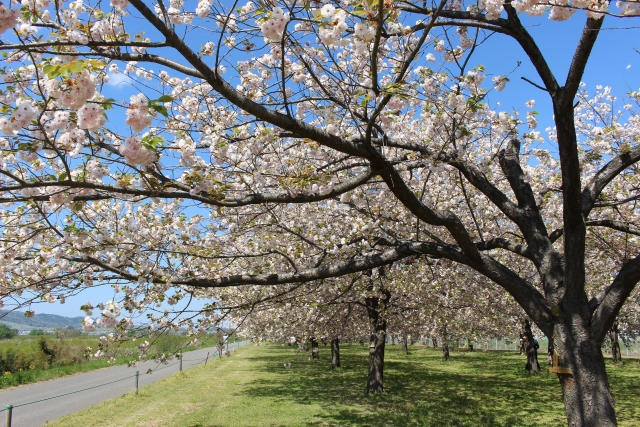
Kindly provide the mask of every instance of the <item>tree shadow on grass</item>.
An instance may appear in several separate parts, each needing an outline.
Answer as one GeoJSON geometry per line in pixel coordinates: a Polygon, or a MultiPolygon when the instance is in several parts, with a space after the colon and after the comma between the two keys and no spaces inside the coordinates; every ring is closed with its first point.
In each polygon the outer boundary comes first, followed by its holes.
{"type": "Polygon", "coordinates": [[[367,349],[356,347],[343,347],[341,356],[343,368],[331,371],[329,357],[325,355],[318,360],[308,360],[309,353],[295,353],[275,347],[265,347],[264,353],[254,362],[271,375],[269,380],[252,382],[243,392],[252,397],[267,397],[302,405],[309,404],[319,405],[330,415],[307,425],[327,426],[332,425],[400,426],[469,426],[504,427],[562,426],[566,424],[560,390],[554,377],[540,375],[532,377],[527,375],[516,357],[505,359],[496,354],[471,354],[446,363],[442,362],[439,352],[419,348],[405,356],[392,346],[387,349],[385,360],[385,393],[371,396],[363,395],[367,372],[367,349]],[[518,362],[522,367],[518,368],[508,362],[518,362]],[[291,369],[285,369],[284,363],[291,363],[291,369]]]}

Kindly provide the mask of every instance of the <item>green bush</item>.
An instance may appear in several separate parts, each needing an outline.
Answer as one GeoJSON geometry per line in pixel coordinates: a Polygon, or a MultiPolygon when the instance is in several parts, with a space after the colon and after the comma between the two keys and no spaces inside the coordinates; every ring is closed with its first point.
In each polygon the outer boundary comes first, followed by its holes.
{"type": "Polygon", "coordinates": [[[18,332],[16,329],[12,329],[7,326],[4,324],[0,324],[0,339],[10,339],[16,336],[18,332]]]}

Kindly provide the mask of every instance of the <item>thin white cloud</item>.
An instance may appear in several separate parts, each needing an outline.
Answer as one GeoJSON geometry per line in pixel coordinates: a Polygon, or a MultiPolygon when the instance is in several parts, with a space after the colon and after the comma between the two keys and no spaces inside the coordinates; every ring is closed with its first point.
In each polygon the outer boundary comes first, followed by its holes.
{"type": "Polygon", "coordinates": [[[121,86],[119,85],[127,86],[132,84],[132,79],[123,73],[118,73],[116,74],[110,73],[108,74],[109,80],[106,84],[110,86],[114,87],[121,86]]]}

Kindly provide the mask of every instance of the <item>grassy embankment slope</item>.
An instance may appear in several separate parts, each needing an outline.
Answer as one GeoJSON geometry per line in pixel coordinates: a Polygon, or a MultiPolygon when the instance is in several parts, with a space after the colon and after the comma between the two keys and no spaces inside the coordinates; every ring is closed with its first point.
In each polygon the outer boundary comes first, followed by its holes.
{"type": "MultiPolygon", "coordinates": [[[[335,371],[330,370],[330,348],[320,348],[320,360],[309,360],[310,353],[300,353],[288,347],[270,345],[240,349],[229,358],[212,360],[206,367],[197,367],[141,389],[139,395],[128,394],[51,423],[50,427],[91,426],[181,427],[264,426],[325,426],[344,425],[367,426],[479,426],[484,427],[565,426],[564,410],[557,378],[545,371],[532,377],[524,373],[524,358],[512,352],[475,352],[463,354],[452,353],[453,361],[442,363],[440,351],[417,346],[411,347],[409,355],[402,355],[398,346],[387,346],[385,373],[385,394],[366,397],[363,393],[367,369],[367,349],[356,345],[342,347],[342,368],[335,371]],[[283,367],[286,362],[292,363],[290,370],[283,367]]],[[[618,366],[608,365],[611,385],[616,398],[620,427],[640,427],[640,361],[628,360],[618,366]]]]}
{"type": "MultiPolygon", "coordinates": [[[[86,347],[92,347],[96,352],[98,343],[98,336],[83,336],[60,339],[47,335],[37,337],[23,336],[0,340],[0,389],[46,380],[112,366],[107,359],[113,355],[115,364],[125,364],[132,360],[138,360],[138,352],[137,347],[144,339],[116,344],[109,348],[106,358],[98,359],[88,359],[84,357],[86,347]],[[41,346],[43,338],[50,352],[49,356],[43,352],[41,346]]],[[[177,335],[169,335],[152,339],[148,354],[150,358],[158,354],[172,354],[178,352],[185,352],[204,347],[212,347],[219,341],[215,335],[201,337],[196,345],[190,345],[191,339],[185,336],[177,335]]]]}

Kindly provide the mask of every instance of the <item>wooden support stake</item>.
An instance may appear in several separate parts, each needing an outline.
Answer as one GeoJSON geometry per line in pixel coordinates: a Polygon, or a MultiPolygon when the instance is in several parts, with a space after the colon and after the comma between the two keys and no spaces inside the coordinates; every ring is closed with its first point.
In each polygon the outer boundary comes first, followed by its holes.
{"type": "Polygon", "coordinates": [[[206,365],[208,361],[209,356],[209,352],[208,352],[206,357],[204,366],[206,367],[206,365]]]}
{"type": "Polygon", "coordinates": [[[135,394],[138,395],[139,387],[139,371],[136,371],[135,378],[135,394]]]}
{"type": "Polygon", "coordinates": [[[559,366],[559,356],[558,352],[554,349],[553,361],[553,365],[549,370],[550,373],[554,373],[558,375],[573,375],[573,371],[569,368],[559,366]]]}

